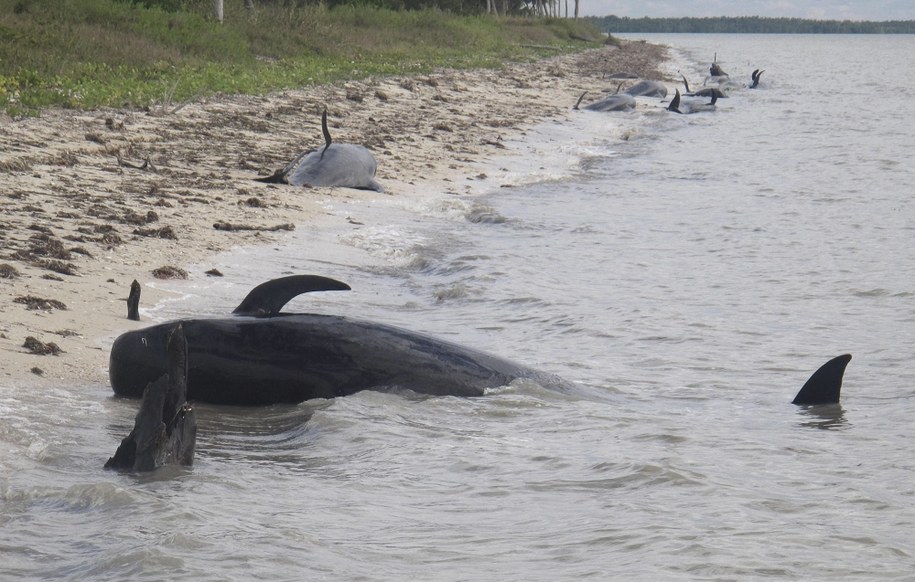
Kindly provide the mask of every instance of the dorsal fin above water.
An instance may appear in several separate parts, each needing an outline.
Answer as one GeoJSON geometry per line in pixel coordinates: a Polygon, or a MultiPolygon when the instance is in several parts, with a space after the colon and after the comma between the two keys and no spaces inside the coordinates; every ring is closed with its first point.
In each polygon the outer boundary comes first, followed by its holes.
{"type": "Polygon", "coordinates": [[[845,369],[852,357],[849,353],[834,358],[823,365],[809,378],[795,398],[792,403],[799,405],[817,405],[838,403],[845,369]]]}
{"type": "Polygon", "coordinates": [[[267,317],[277,315],[284,306],[292,299],[303,293],[319,291],[348,290],[352,289],[347,284],[330,278],[313,275],[294,275],[271,280],[261,284],[251,290],[245,298],[232,313],[236,315],[267,317]]]}
{"type": "Polygon", "coordinates": [[[670,102],[666,110],[678,113],[682,113],[679,109],[680,102],[681,100],[680,93],[677,88],[674,98],[670,102]]]}

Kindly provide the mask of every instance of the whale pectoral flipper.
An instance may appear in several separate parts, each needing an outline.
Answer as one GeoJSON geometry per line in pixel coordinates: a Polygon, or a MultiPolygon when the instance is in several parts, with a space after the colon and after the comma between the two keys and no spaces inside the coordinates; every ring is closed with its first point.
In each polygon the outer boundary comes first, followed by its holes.
{"type": "Polygon", "coordinates": [[[244,315],[266,317],[276,315],[293,298],[304,293],[317,291],[350,290],[350,286],[345,283],[330,278],[313,275],[295,275],[276,279],[264,283],[252,289],[244,299],[232,313],[236,315],[244,315]]]}
{"type": "Polygon", "coordinates": [[[849,353],[834,358],[819,368],[806,382],[796,396],[792,403],[799,405],[810,405],[833,404],[838,403],[845,369],[852,357],[849,353]]]}

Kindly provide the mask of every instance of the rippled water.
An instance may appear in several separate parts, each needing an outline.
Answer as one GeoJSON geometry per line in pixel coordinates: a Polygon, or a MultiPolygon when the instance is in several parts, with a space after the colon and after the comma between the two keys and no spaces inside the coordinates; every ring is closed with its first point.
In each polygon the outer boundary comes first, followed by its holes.
{"type": "Polygon", "coordinates": [[[66,386],[38,395],[11,386],[0,389],[0,579],[272,580],[908,579],[915,570],[915,463],[912,456],[915,223],[911,153],[915,37],[675,35],[647,37],[676,47],[677,69],[699,84],[715,52],[724,69],[745,82],[754,68],[765,68],[761,89],[736,91],[712,113],[677,117],[650,99],[634,114],[580,112],[567,125],[547,124],[511,147],[525,156],[495,161],[473,188],[480,197],[441,194],[420,202],[387,197],[374,202],[329,201],[327,222],[292,234],[284,247],[239,250],[216,260],[226,279],[208,281],[202,273],[175,287],[188,296],[146,312],[152,318],[228,313],[252,285],[283,273],[317,272],[350,282],[353,292],[300,297],[290,308],[349,314],[421,330],[559,374],[600,396],[567,396],[520,383],[475,400],[366,393],[340,399],[256,410],[197,405],[200,425],[196,465],[137,478],[100,470],[132,424],[136,403],[112,399],[106,386],[66,386]],[[835,354],[852,353],[841,406],[806,410],[788,404],[810,373],[835,354]]]}

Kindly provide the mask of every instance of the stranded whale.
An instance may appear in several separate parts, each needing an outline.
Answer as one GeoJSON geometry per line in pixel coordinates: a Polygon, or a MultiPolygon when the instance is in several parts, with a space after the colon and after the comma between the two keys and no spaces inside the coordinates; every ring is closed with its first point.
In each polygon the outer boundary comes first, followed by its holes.
{"type": "Polygon", "coordinates": [[[667,87],[662,83],[650,80],[641,80],[624,91],[624,93],[631,95],[634,97],[640,96],[649,97],[657,97],[664,98],[667,94],[667,87]]]}
{"type": "Polygon", "coordinates": [[[255,179],[260,182],[289,184],[294,186],[329,187],[345,187],[383,192],[383,188],[374,178],[377,166],[376,162],[370,151],[361,145],[342,143],[333,143],[327,125],[327,113],[326,108],[322,114],[322,130],[325,140],[324,147],[302,153],[283,168],[277,171],[271,176],[255,179]]]}
{"type": "MultiPolygon", "coordinates": [[[[340,397],[364,390],[401,388],[432,395],[480,396],[489,388],[507,385],[517,379],[529,379],[548,388],[561,388],[570,386],[557,377],[532,370],[488,354],[393,326],[334,315],[279,313],[291,298],[306,292],[351,289],[344,283],[320,276],[302,275],[271,280],[253,289],[230,317],[215,319],[187,319],[180,322],[188,342],[187,400],[236,405],[260,405],[301,402],[308,399],[340,397]]],[[[147,384],[164,375],[167,366],[166,343],[175,321],[124,333],[115,340],[110,353],[109,375],[113,391],[119,396],[140,397],[147,384]]]]}
{"type": "MultiPolygon", "coordinates": [[[[588,104],[582,108],[586,110],[604,112],[609,111],[620,111],[634,108],[636,104],[634,97],[626,93],[618,93],[606,97],[598,101],[588,104]]],[[[573,109],[578,110],[581,102],[587,94],[586,90],[579,98],[573,109]]]]}
{"type": "Polygon", "coordinates": [[[718,93],[714,91],[711,95],[711,101],[707,103],[703,101],[693,100],[683,100],[678,89],[677,89],[673,98],[667,108],[668,111],[680,114],[685,114],[696,113],[706,111],[714,111],[716,108],[716,103],[718,99],[718,93]]]}

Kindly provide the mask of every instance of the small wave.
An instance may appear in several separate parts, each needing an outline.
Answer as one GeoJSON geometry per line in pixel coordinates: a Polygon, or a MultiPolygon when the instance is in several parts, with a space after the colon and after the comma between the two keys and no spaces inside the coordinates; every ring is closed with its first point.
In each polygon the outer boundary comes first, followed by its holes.
{"type": "Polygon", "coordinates": [[[493,208],[486,205],[474,205],[465,215],[465,217],[468,222],[480,224],[500,224],[505,223],[507,219],[493,208]]]}
{"type": "Polygon", "coordinates": [[[456,283],[438,289],[433,292],[433,296],[437,302],[443,302],[458,299],[462,299],[478,293],[473,292],[470,287],[462,283],[456,283]]]}
{"type": "Polygon", "coordinates": [[[50,506],[54,508],[80,512],[101,509],[115,509],[134,506],[138,501],[138,496],[130,490],[108,482],[99,483],[74,485],[65,489],[58,487],[34,487],[22,489],[11,489],[5,492],[3,496],[4,501],[14,504],[36,504],[50,506]]]}

